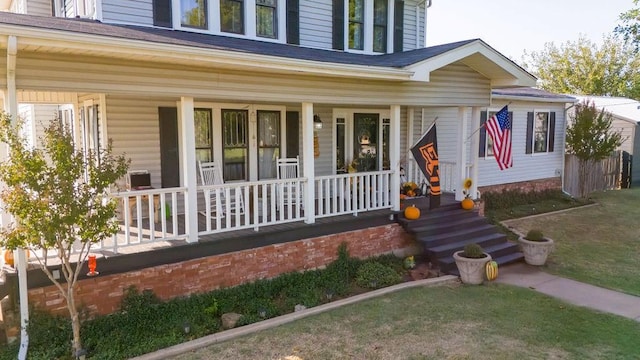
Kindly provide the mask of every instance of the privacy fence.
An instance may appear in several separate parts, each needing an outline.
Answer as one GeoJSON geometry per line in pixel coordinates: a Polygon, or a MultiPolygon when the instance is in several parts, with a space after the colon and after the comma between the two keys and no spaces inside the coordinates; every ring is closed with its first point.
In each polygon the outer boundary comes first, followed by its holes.
{"type": "Polygon", "coordinates": [[[584,187],[581,192],[580,175],[580,163],[578,159],[575,155],[565,155],[565,174],[564,189],[570,194],[577,197],[596,191],[618,189],[621,187],[621,181],[623,177],[628,178],[627,167],[622,167],[622,151],[616,151],[609,157],[600,161],[591,161],[586,164],[584,187]]]}

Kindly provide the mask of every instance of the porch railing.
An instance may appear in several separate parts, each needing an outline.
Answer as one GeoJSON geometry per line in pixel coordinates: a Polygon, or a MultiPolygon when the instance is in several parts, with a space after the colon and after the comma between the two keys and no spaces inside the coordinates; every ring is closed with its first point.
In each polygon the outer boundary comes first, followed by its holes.
{"type": "MultiPolygon", "coordinates": [[[[453,192],[462,185],[462,182],[465,178],[470,177],[472,165],[468,163],[465,167],[465,172],[464,176],[459,176],[455,162],[451,162],[439,161],[440,181],[441,192],[453,192]]],[[[423,174],[413,159],[412,157],[405,171],[406,180],[402,181],[412,181],[419,185],[423,183],[429,184],[429,182],[423,174]]]]}
{"type": "Polygon", "coordinates": [[[304,199],[303,195],[306,190],[307,178],[290,179],[269,180],[253,182],[231,183],[217,185],[199,186],[198,190],[203,196],[203,202],[199,207],[199,215],[204,217],[204,225],[199,232],[199,236],[243,229],[251,229],[258,230],[260,227],[304,220],[304,199]]]}
{"type": "Polygon", "coordinates": [[[356,215],[360,212],[391,208],[391,199],[390,178],[393,171],[382,171],[380,172],[372,172],[354,173],[316,177],[316,194],[317,204],[316,217],[320,218],[325,217],[348,214],[352,214],[356,215]]]}

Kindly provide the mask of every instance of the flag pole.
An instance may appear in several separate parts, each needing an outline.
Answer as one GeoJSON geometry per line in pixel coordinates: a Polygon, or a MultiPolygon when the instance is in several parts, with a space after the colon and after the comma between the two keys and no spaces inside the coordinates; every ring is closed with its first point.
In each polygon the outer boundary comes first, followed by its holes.
{"type": "MultiPolygon", "coordinates": [[[[482,125],[472,132],[464,142],[465,143],[466,143],[479,131],[484,127],[485,127],[486,121],[482,125]]],[[[507,107],[512,104],[512,101],[509,102],[502,108],[507,107]]]]}
{"type": "Polygon", "coordinates": [[[417,144],[422,138],[436,123],[439,118],[440,117],[436,116],[433,121],[432,123],[426,131],[424,131],[419,139],[413,143],[413,144],[410,148],[410,149],[416,146],[417,144]]]}

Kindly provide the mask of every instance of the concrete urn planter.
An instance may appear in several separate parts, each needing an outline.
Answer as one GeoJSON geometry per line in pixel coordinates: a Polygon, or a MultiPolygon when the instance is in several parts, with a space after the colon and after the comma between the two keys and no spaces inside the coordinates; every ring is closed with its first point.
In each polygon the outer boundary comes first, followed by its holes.
{"type": "Polygon", "coordinates": [[[482,258],[467,258],[459,255],[464,251],[456,251],[453,256],[460,275],[461,281],[466,284],[478,285],[483,283],[486,263],[492,260],[491,255],[484,253],[486,256],[482,258]]]}
{"type": "Polygon", "coordinates": [[[554,243],[552,239],[544,237],[544,241],[532,241],[528,240],[521,236],[519,239],[519,242],[527,264],[538,266],[545,264],[549,254],[553,251],[554,243]]]}

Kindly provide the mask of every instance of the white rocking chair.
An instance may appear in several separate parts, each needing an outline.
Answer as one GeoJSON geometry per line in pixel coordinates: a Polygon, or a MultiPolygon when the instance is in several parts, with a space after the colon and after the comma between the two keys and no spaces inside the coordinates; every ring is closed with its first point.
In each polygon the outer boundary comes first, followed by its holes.
{"type": "MultiPolygon", "coordinates": [[[[244,205],[243,196],[241,192],[236,197],[236,190],[231,188],[229,199],[226,199],[225,191],[222,188],[218,194],[213,190],[205,191],[206,201],[210,204],[211,208],[210,213],[213,218],[224,217],[227,212],[227,205],[229,208],[229,212],[232,214],[244,214],[245,209],[244,205]]],[[[201,185],[205,186],[210,185],[219,185],[224,184],[221,167],[217,162],[202,162],[198,161],[198,169],[199,169],[201,185]]],[[[202,212],[201,213],[206,216],[206,213],[202,212]]]]}
{"type": "MultiPolygon", "coordinates": [[[[277,159],[277,179],[295,179],[299,177],[299,157],[293,158],[281,158],[277,159]]],[[[283,206],[298,206],[302,209],[304,209],[304,197],[302,189],[301,187],[298,192],[294,183],[287,184],[280,184],[279,188],[282,188],[283,206]]]]}

